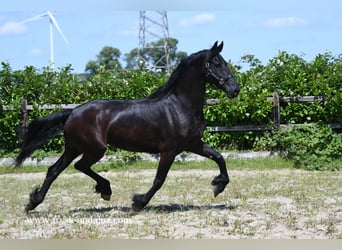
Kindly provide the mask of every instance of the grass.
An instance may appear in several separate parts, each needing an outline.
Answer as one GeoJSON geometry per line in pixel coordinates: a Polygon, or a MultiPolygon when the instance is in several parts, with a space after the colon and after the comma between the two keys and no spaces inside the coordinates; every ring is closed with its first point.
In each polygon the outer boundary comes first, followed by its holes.
{"type": "MultiPolygon", "coordinates": [[[[269,158],[240,159],[227,159],[226,162],[228,170],[236,170],[240,169],[251,170],[280,169],[293,169],[293,163],[282,158],[272,157],[269,158]]],[[[136,161],[125,164],[120,161],[114,161],[114,160],[107,163],[95,164],[92,168],[93,170],[98,172],[117,171],[135,171],[147,169],[156,169],[158,164],[157,162],[143,161],[136,161]]],[[[177,170],[202,169],[217,169],[217,165],[213,161],[205,160],[203,161],[175,161],[172,166],[172,169],[177,170]]],[[[27,165],[15,168],[11,166],[0,166],[0,174],[17,173],[29,173],[46,172],[48,167],[44,165],[27,165]]],[[[72,167],[68,167],[65,172],[71,173],[79,172],[72,167]]]]}
{"type": "Polygon", "coordinates": [[[44,202],[28,216],[24,213],[23,208],[33,187],[42,183],[47,166],[27,166],[17,169],[2,170],[0,177],[0,238],[54,238],[58,239],[73,238],[187,238],[195,239],[208,238],[290,238],[307,238],[342,239],[341,195],[342,179],[342,172],[320,172],[296,170],[285,160],[274,158],[249,160],[233,159],[227,160],[231,181],[223,193],[214,199],[210,182],[219,172],[216,165],[210,161],[196,162],[176,162],[170,172],[164,185],[144,210],[137,214],[131,212],[131,198],[134,193],[146,192],[152,184],[157,162],[137,162],[123,166],[114,162],[96,165],[95,169],[111,182],[113,193],[111,201],[107,202],[100,199],[99,195],[93,193],[94,181],[84,175],[79,173],[71,167],[54,182],[44,202]],[[33,171],[41,173],[27,174],[33,171]]]}

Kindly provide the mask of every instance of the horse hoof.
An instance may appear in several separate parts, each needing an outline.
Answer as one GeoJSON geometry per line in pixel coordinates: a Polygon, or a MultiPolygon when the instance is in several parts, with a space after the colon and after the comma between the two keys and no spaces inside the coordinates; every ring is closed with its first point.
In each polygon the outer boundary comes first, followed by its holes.
{"type": "Polygon", "coordinates": [[[28,203],[25,207],[25,213],[27,214],[32,210],[33,210],[32,206],[29,204],[28,203]]]}
{"type": "Polygon", "coordinates": [[[111,195],[101,193],[101,198],[107,201],[109,201],[111,199],[111,195]]]}
{"type": "Polygon", "coordinates": [[[138,212],[142,210],[145,206],[147,202],[144,199],[145,196],[142,194],[135,194],[133,197],[132,209],[134,212],[138,212]]]}
{"type": "Polygon", "coordinates": [[[229,182],[229,179],[220,175],[216,177],[215,177],[213,181],[211,183],[212,186],[214,186],[214,197],[215,197],[219,194],[224,191],[225,188],[229,182]]]}
{"type": "Polygon", "coordinates": [[[218,195],[219,194],[223,191],[222,187],[218,185],[217,184],[214,188],[213,193],[214,191],[214,197],[216,198],[218,195]]]}
{"type": "Polygon", "coordinates": [[[36,202],[29,201],[25,206],[25,211],[27,214],[31,211],[35,209],[40,203],[36,202]]]}
{"type": "Polygon", "coordinates": [[[135,202],[132,203],[132,208],[133,212],[139,212],[145,207],[143,205],[135,202]]]}

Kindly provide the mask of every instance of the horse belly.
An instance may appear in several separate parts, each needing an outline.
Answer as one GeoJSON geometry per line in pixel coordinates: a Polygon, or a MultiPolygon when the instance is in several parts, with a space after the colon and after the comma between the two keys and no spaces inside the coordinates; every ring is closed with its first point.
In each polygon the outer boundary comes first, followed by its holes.
{"type": "Polygon", "coordinates": [[[114,126],[110,128],[107,139],[108,144],[118,148],[130,151],[140,152],[157,153],[160,151],[159,144],[160,146],[160,141],[158,137],[155,132],[151,129],[144,127],[146,126],[141,126],[138,128],[135,126],[114,126]]]}

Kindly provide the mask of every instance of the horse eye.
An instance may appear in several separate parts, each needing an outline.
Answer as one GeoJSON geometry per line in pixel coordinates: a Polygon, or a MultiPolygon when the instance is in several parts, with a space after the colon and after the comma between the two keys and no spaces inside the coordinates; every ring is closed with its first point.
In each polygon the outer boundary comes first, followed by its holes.
{"type": "Polygon", "coordinates": [[[212,61],[212,62],[215,66],[216,67],[221,67],[221,64],[219,60],[215,57],[212,61]]]}
{"type": "Polygon", "coordinates": [[[215,67],[219,67],[218,68],[222,67],[221,63],[217,62],[214,62],[215,67]]]}

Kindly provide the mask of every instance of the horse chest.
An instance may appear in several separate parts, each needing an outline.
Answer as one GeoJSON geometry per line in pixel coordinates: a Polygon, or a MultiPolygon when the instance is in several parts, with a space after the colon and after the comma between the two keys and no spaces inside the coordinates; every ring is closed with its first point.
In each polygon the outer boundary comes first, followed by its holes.
{"type": "Polygon", "coordinates": [[[204,131],[206,127],[206,123],[203,114],[202,114],[198,116],[195,116],[194,121],[194,126],[192,128],[192,133],[194,137],[199,137],[200,139],[203,135],[204,131]]]}
{"type": "Polygon", "coordinates": [[[186,117],[188,118],[181,121],[180,120],[179,128],[175,130],[180,134],[177,134],[181,137],[188,138],[201,138],[205,129],[206,125],[205,120],[203,114],[193,114],[186,117]]]}

